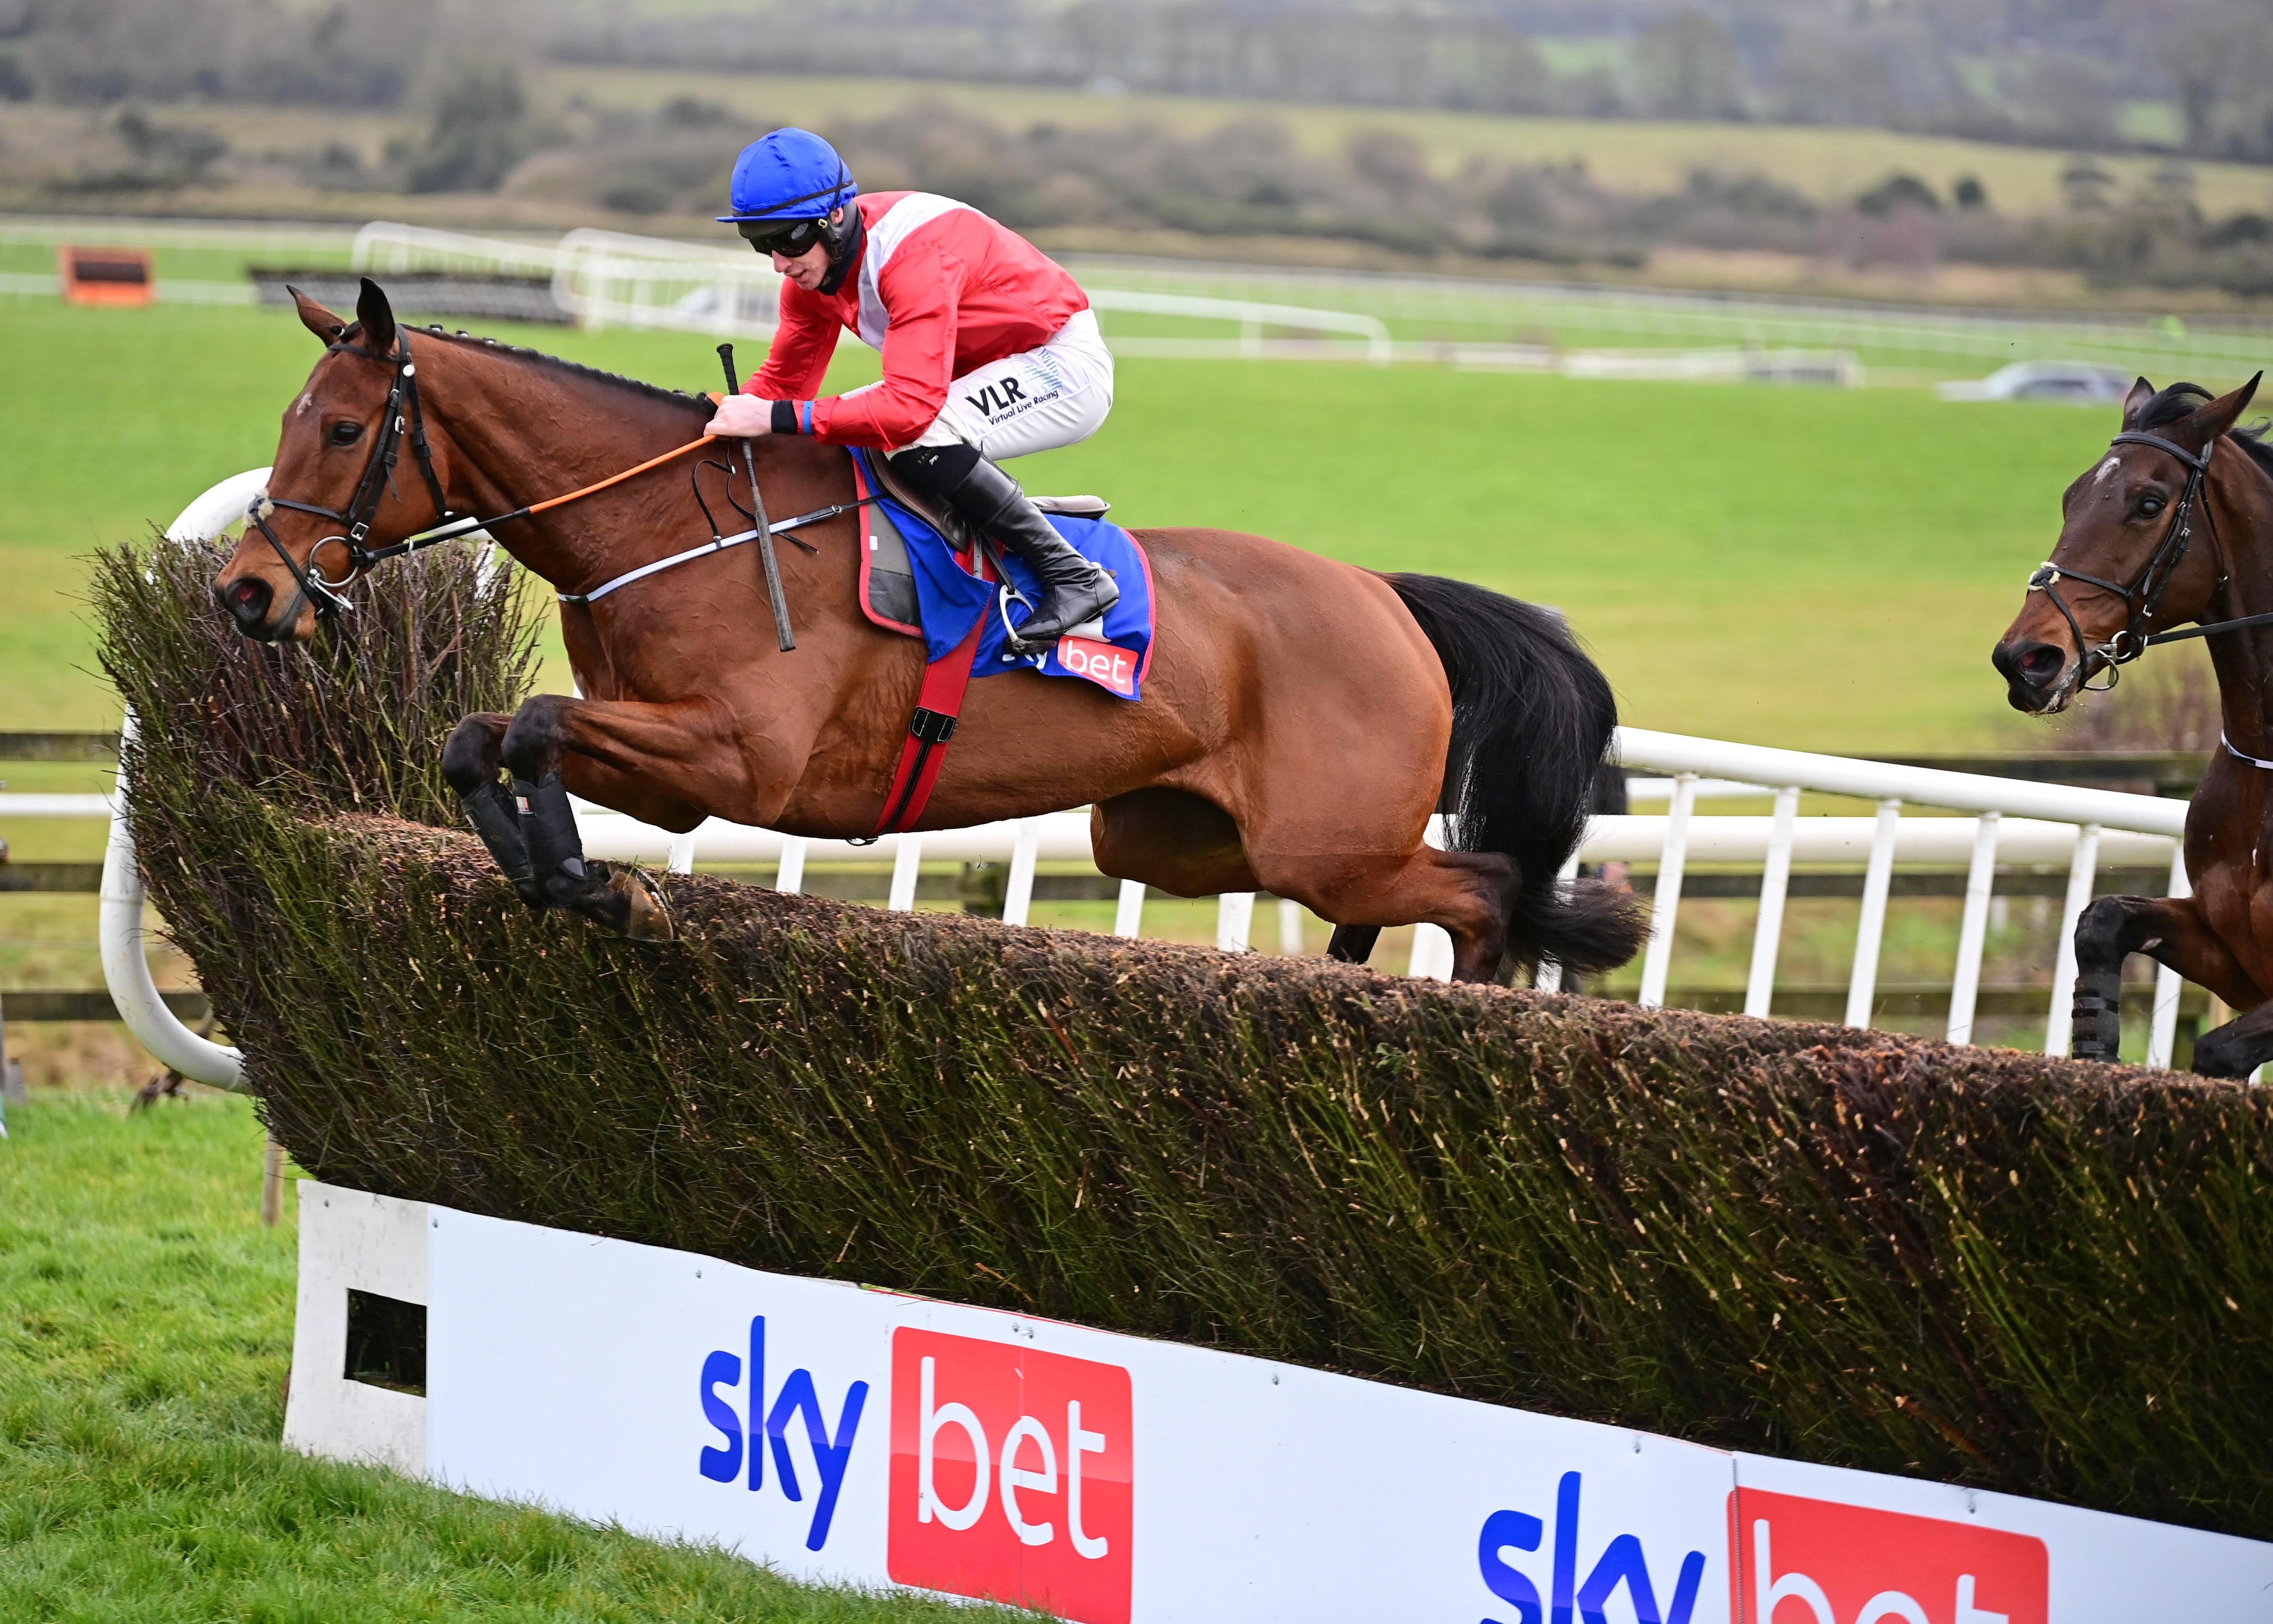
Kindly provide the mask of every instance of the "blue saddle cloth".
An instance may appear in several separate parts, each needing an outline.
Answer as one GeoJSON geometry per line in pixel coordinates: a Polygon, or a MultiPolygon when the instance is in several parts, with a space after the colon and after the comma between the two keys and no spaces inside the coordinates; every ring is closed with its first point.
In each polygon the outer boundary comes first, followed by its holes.
{"type": "MultiPolygon", "coordinates": [[[[1021,560],[1006,553],[1001,561],[1018,595],[1007,593],[1003,583],[977,578],[940,533],[917,512],[881,495],[877,502],[904,542],[916,595],[927,661],[938,661],[955,650],[984,617],[973,675],[981,677],[1015,670],[1039,670],[1043,675],[1080,678],[1129,700],[1139,700],[1154,629],[1154,600],[1149,563],[1141,546],[1124,528],[1104,520],[1049,515],[1050,523],[1077,552],[1113,573],[1121,596],[1098,622],[1077,628],[1051,649],[1018,653],[1010,647],[1008,628],[1024,621],[1040,596],[1039,584],[1021,560]]],[[[866,452],[855,448],[866,491],[878,490],[866,452]]]]}

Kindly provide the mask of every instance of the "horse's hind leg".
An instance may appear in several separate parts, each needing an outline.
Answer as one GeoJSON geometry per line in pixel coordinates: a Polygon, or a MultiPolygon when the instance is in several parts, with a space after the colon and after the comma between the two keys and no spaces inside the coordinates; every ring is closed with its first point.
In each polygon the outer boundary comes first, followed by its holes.
{"type": "Polygon", "coordinates": [[[1423,846],[1409,854],[1378,858],[1344,856],[1323,861],[1314,855],[1279,857],[1266,849],[1250,853],[1262,884],[1279,896],[1292,898],[1337,924],[1331,951],[1344,948],[1354,963],[1369,955],[1383,926],[1420,922],[1438,924],[1454,938],[1453,980],[1470,982],[1495,980],[1504,955],[1517,876],[1512,861],[1501,853],[1449,851],[1423,846]]]}
{"type": "Polygon", "coordinates": [[[544,890],[537,882],[519,810],[500,777],[502,742],[512,718],[499,713],[479,713],[465,717],[449,736],[441,759],[445,778],[460,798],[468,820],[523,902],[536,910],[549,906],[544,890]]]}
{"type": "Polygon", "coordinates": [[[1377,943],[1382,929],[1378,926],[1335,925],[1326,951],[1329,957],[1340,961],[1362,964],[1369,960],[1377,943]]]}

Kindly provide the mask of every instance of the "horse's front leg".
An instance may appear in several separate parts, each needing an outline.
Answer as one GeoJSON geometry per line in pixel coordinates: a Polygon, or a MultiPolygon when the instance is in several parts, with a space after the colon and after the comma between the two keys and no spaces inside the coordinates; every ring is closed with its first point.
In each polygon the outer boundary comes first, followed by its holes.
{"type": "Polygon", "coordinates": [[[570,908],[636,939],[666,938],[673,932],[658,895],[634,874],[586,861],[570,799],[570,778],[579,788],[676,831],[693,828],[710,807],[743,808],[748,778],[735,745],[731,717],[724,706],[705,698],[665,704],[579,699],[549,695],[528,700],[504,732],[499,753],[512,778],[532,870],[547,904],[570,908]]]}
{"type": "MultiPolygon", "coordinates": [[[[2072,1054],[2077,1058],[2113,1062],[2119,1058],[2120,1031],[2120,981],[2124,959],[2133,952],[2142,953],[2245,1007],[2257,1001],[2254,986],[2239,961],[2210,929],[2196,899],[2190,898],[2112,897],[2097,899],[2080,915],[2074,936],[2077,972],[2072,1013],[2072,1054]]],[[[2196,1069],[2202,1069],[2203,1044],[2197,1043],[2196,1069]]]]}
{"type": "Polygon", "coordinates": [[[502,741],[513,718],[500,713],[479,713],[465,717],[448,738],[441,761],[446,779],[461,800],[468,820],[525,905],[541,911],[549,900],[535,873],[519,810],[500,777],[502,741]]]}

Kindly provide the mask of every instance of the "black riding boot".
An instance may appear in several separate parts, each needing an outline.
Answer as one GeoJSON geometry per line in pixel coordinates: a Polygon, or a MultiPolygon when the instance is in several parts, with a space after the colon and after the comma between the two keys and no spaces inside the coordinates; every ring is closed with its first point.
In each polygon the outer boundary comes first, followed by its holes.
{"type": "Polygon", "coordinates": [[[942,501],[976,530],[990,537],[1031,569],[1042,586],[1042,598],[1013,636],[1027,648],[1051,646],[1069,629],[1105,613],[1120,597],[1118,586],[1106,572],[1076,552],[1029,500],[1016,482],[970,446],[920,447],[895,455],[889,460],[895,471],[942,501]]]}

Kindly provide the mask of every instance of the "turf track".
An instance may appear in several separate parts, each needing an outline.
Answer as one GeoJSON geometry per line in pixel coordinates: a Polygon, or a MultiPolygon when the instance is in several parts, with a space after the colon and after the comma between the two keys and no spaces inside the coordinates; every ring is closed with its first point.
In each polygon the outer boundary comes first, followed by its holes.
{"type": "MultiPolygon", "coordinates": [[[[1917,392],[1644,385],[1333,364],[1127,361],[1113,420],[1096,440],[1020,466],[1031,486],[1106,492],[1131,523],[1216,523],[1253,530],[1369,566],[1451,573],[1564,607],[1617,683],[1628,718],[1650,726],[1791,745],[1857,750],[1953,748],[2011,735],[1985,653],[2056,530],[2058,494],[2111,431],[2106,412],[2042,406],[1947,406],[1917,392]]],[[[75,598],[86,549],[166,519],[210,480],[270,459],[279,415],[314,357],[312,342],[289,316],[253,310],[167,306],[132,312],[74,310],[41,297],[0,299],[1,570],[12,589],[0,598],[0,726],[97,726],[112,706],[88,665],[75,598]]],[[[511,335],[661,381],[705,387],[715,363],[697,335],[547,331],[511,335]]],[[[844,381],[871,375],[868,352],[849,344],[844,381]]]]}

